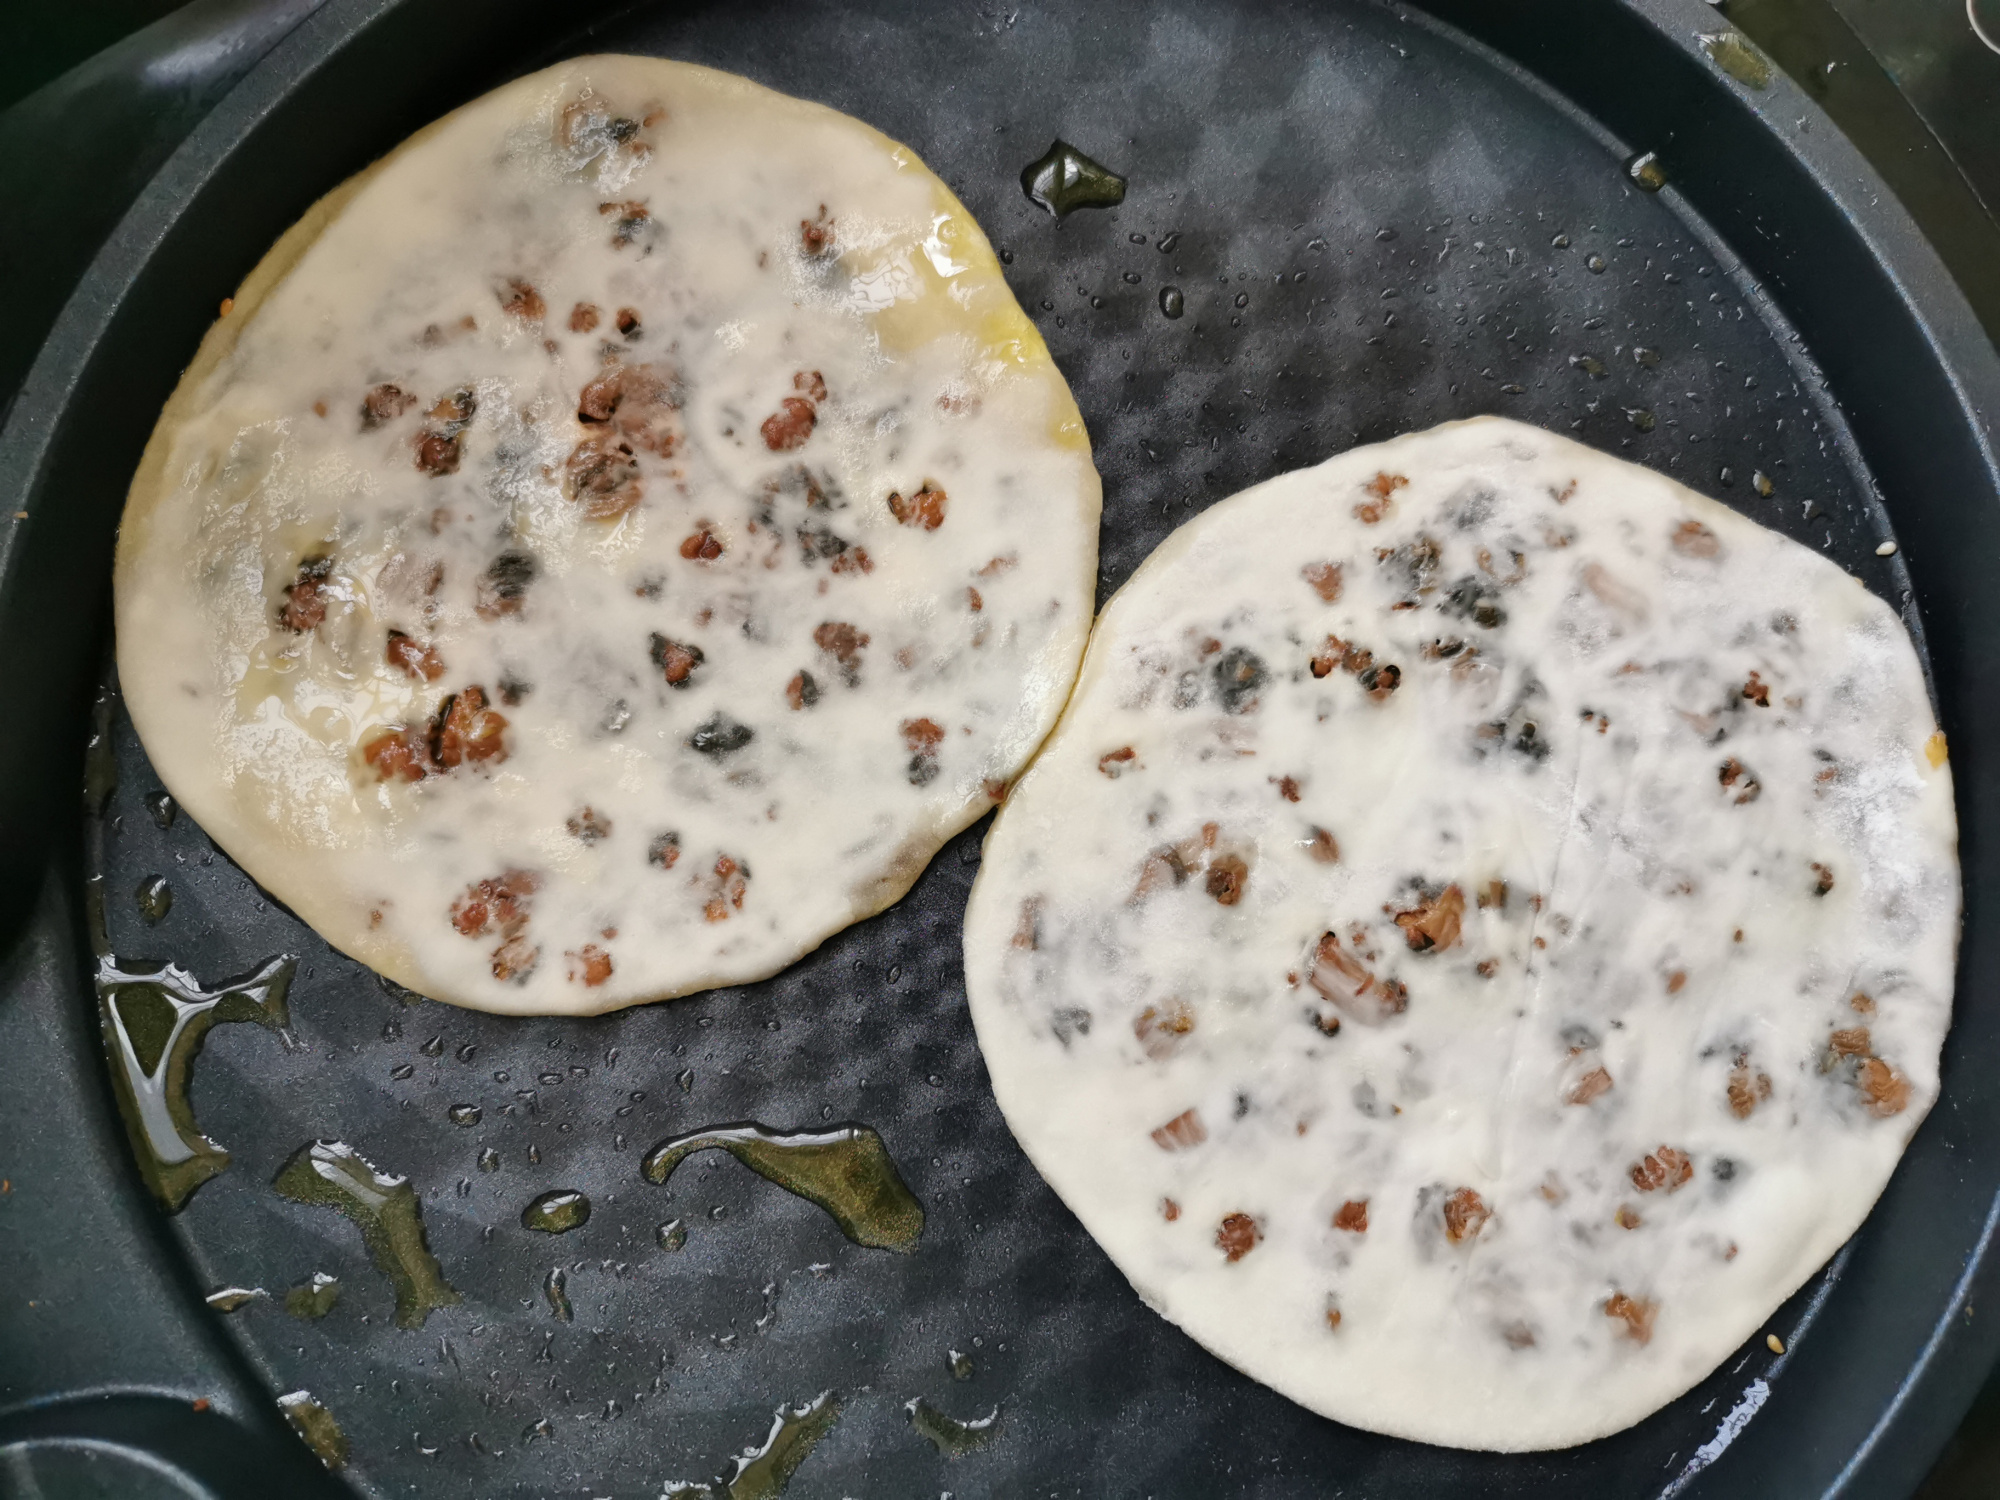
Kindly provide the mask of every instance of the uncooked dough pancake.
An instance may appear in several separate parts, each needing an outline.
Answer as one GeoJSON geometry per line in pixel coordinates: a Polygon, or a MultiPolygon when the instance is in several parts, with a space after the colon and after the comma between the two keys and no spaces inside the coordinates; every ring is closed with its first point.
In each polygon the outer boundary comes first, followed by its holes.
{"type": "Polygon", "coordinates": [[[1150,1304],[1228,1362],[1327,1417],[1415,1440],[1504,1451],[1566,1446],[1629,1426],[1711,1372],[1856,1229],[1936,1095],[1960,912],[1951,783],[1913,646],[1892,611],[1829,561],[1658,475],[1515,423],[1483,418],[1361,449],[1226,500],[1172,535],[1104,611],[1066,716],[989,834],[965,929],[970,1005],[999,1102],[1029,1156],[1150,1304]]]}
{"type": "Polygon", "coordinates": [[[335,945],[422,994],[498,1012],[589,1012],[765,976],[900,896],[941,842],[987,809],[1050,728],[1073,678],[1091,612],[1100,488],[1076,406],[972,218],[912,153],[855,120],[715,71],[651,59],[592,56],[519,80],[447,116],[322,203],[269,254],[209,336],[158,426],[125,512],[116,576],[119,674],[139,732],[164,783],[226,851],[335,945]]]}

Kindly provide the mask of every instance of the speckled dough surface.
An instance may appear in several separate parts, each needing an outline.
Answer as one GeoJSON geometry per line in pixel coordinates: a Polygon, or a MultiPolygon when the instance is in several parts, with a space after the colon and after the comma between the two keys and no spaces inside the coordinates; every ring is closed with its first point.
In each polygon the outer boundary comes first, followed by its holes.
{"type": "Polygon", "coordinates": [[[125,512],[116,575],[119,669],[134,719],[167,786],[231,855],[335,944],[422,994],[500,1011],[595,1011],[763,976],[900,895],[940,843],[987,808],[1054,722],[1081,653],[1093,589],[1099,485],[1076,406],[970,216],[913,154],[853,119],[712,70],[650,59],[594,56],[522,79],[446,117],[323,202],[269,254],[212,331],[158,426],[125,512]]]}
{"type": "Polygon", "coordinates": [[[1931,1102],[1949,1013],[1960,901],[1950,776],[1911,641],[1888,607],[1829,561],[1660,476],[1511,421],[1476,419],[1355,451],[1246,491],[1176,531],[1105,610],[1065,718],[989,834],[965,929],[969,1000],[998,1099],[1029,1156],[1151,1304],[1224,1359],[1327,1417],[1412,1439],[1502,1451],[1566,1446],[1626,1427],[1690,1387],[1744,1341],[1860,1224],[1931,1102]]]}

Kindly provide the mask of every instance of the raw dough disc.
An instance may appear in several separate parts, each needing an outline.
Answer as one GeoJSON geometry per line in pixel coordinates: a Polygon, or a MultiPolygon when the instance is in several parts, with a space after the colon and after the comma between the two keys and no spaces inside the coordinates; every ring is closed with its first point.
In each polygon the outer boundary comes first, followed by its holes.
{"type": "Polygon", "coordinates": [[[166,786],[235,859],[335,945],[422,994],[497,1012],[590,1012],[765,976],[900,896],[941,842],[987,809],[1053,724],[1083,648],[1092,598],[1100,488],[1076,406],[975,223],[914,154],[853,119],[699,66],[591,56],[521,79],[449,115],[320,204],[266,256],[205,342],[158,425],[124,515],[116,577],[119,674],[139,732],[166,786]]]}
{"type": "Polygon", "coordinates": [[[1483,418],[1361,449],[1226,500],[1170,536],[1103,613],[1066,715],[989,834],[965,929],[969,1001],[1000,1106],[1033,1161],[1151,1305],[1231,1364],[1318,1412],[1364,1428],[1454,1446],[1516,1451],[1576,1444],[1634,1423],[1710,1373],[1857,1228],[1933,1100],[1950,1008],[1959,905],[1951,781],[1912,643],[1890,609],[1829,561],[1657,475],[1520,424],[1483,418]]]}

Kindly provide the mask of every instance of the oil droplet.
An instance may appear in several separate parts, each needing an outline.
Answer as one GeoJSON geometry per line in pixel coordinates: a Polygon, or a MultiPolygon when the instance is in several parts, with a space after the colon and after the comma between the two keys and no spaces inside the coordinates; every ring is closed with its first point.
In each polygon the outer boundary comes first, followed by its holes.
{"type": "Polygon", "coordinates": [[[171,910],[173,902],[173,893],[165,877],[154,875],[143,879],[135,891],[135,899],[142,916],[148,924],[156,924],[165,918],[171,910]]]}
{"type": "Polygon", "coordinates": [[[317,1321],[332,1311],[340,1296],[341,1286],[337,1278],[324,1272],[315,1272],[309,1281],[292,1287],[287,1293],[285,1300],[286,1311],[301,1321],[317,1321]]]}
{"type": "Polygon", "coordinates": [[[662,1185],[687,1156],[708,1149],[725,1149],[751,1170],[828,1212],[851,1240],[865,1246],[907,1252],[914,1250],[924,1223],[924,1209],[901,1178],[878,1133],[865,1125],[847,1125],[827,1132],[780,1134],[753,1123],[720,1127],[665,1141],[648,1153],[641,1168],[646,1179],[662,1185]]]}
{"type": "Polygon", "coordinates": [[[1183,316],[1185,308],[1183,291],[1176,286],[1168,285],[1161,289],[1158,300],[1161,312],[1169,319],[1177,319],[1183,316]]]}
{"type": "Polygon", "coordinates": [[[1648,433],[1654,430],[1656,423],[1656,417],[1652,411],[1642,408],[1624,409],[1628,419],[1633,428],[1642,433],[1648,433]]]}
{"type": "Polygon", "coordinates": [[[728,1209],[726,1205],[716,1205],[709,1210],[709,1215],[712,1220],[719,1221],[727,1217],[728,1209]]]}
{"type": "Polygon", "coordinates": [[[1761,498],[1768,498],[1774,494],[1775,488],[1774,483],[1767,474],[1760,470],[1755,470],[1752,477],[1752,487],[1761,498]]]}
{"type": "Polygon", "coordinates": [[[278,1032],[289,1022],[286,998],[297,960],[289,955],[273,958],[248,975],[207,992],[188,971],[170,963],[129,963],[101,954],[95,978],[101,1034],[111,1064],[114,1092],[144,1180],[168,1212],[178,1211],[199,1186],[228,1167],[229,1154],[196,1127],[188,1094],[189,1074],[206,1032],[215,1024],[252,1021],[278,1032]]]}
{"type": "Polygon", "coordinates": [[[1594,380],[1601,380],[1607,378],[1608,372],[1605,366],[1597,358],[1587,355],[1570,355],[1569,362],[1571,367],[1580,370],[1594,380]]]}
{"type": "Polygon", "coordinates": [[[827,1390],[808,1403],[795,1407],[779,1406],[763,1443],[745,1450],[733,1460],[730,1472],[709,1483],[667,1482],[661,1492],[661,1500],[778,1500],[803,1462],[836,1423],[843,1407],[840,1396],[827,1390]]]}
{"type": "Polygon", "coordinates": [[[459,1104],[451,1107],[448,1112],[449,1119],[454,1125],[467,1128],[478,1125],[483,1117],[482,1107],[476,1104],[459,1104]]]}
{"type": "Polygon", "coordinates": [[[428,1057],[436,1058],[441,1056],[444,1048],[442,1035],[435,1035],[421,1044],[419,1049],[422,1054],[428,1057]]]}
{"type": "Polygon", "coordinates": [[[969,1380],[975,1372],[974,1361],[968,1353],[954,1349],[947,1352],[947,1366],[952,1377],[959,1381],[969,1380]]]}
{"type": "Polygon", "coordinates": [[[467,1043],[459,1048],[456,1054],[457,1060],[468,1065],[473,1061],[477,1051],[477,1044],[467,1043]]]}
{"type": "Polygon", "coordinates": [[[278,1404],[295,1431],[328,1469],[337,1471],[346,1465],[349,1453],[348,1441],[330,1412],[305,1390],[299,1390],[278,1397],[278,1404]]]}
{"type": "Polygon", "coordinates": [[[1021,175],[1022,188],[1030,199],[1059,218],[1081,207],[1111,207],[1123,202],[1127,181],[1058,138],[1044,155],[1024,168],[1021,175]]]}
{"type": "Polygon", "coordinates": [[[1135,285],[1139,284],[1142,279],[1138,272],[1128,271],[1123,274],[1122,279],[1128,284],[1135,285]]]}
{"type": "Polygon", "coordinates": [[[539,1164],[541,1160],[541,1156],[538,1146],[531,1143],[527,1152],[528,1160],[533,1164],[539,1164]]]}
{"type": "Polygon", "coordinates": [[[373,1263],[391,1282],[396,1298],[395,1323],[402,1328],[421,1327],[432,1310],[457,1304],[462,1298],[447,1282],[425,1239],[418,1195],[406,1178],[382,1173],[347,1144],[320,1139],[300,1147],[274,1178],[274,1187],[283,1196],[297,1202],[332,1208],[357,1224],[373,1263]]]}
{"type": "Polygon", "coordinates": [[[1603,274],[1607,268],[1607,263],[1602,255],[1597,253],[1592,253],[1586,259],[1585,265],[1587,270],[1594,274],[1603,274]]]}
{"type": "Polygon", "coordinates": [[[1180,238],[1179,232],[1172,232],[1160,239],[1157,246],[1158,250],[1164,254],[1171,254],[1177,249],[1180,238]]]}
{"type": "Polygon", "coordinates": [[[1572,242],[1569,236],[1563,233],[1558,233],[1551,239],[1551,246],[1558,249],[1569,248],[1572,242]]]}
{"type": "Polygon", "coordinates": [[[691,1093],[695,1080],[695,1075],[692,1069],[687,1069],[678,1074],[676,1080],[684,1093],[691,1093]]]}
{"type": "Polygon", "coordinates": [[[1718,475],[1718,481],[1722,488],[1733,488],[1734,478],[1733,469],[1729,466],[1722,466],[1718,475]]]}
{"type": "Polygon", "coordinates": [[[949,1459],[959,1458],[987,1446],[1000,1432],[998,1406],[984,1418],[966,1422],[951,1418],[920,1397],[906,1403],[905,1409],[913,1429],[932,1443],[939,1453],[949,1459]]]}
{"type": "Polygon", "coordinates": [[[117,785],[118,775],[115,748],[112,741],[111,722],[117,693],[105,687],[98,694],[92,707],[92,731],[86,746],[84,797],[86,811],[92,816],[101,816],[117,785]]]}
{"type": "Polygon", "coordinates": [[[661,1249],[670,1252],[678,1252],[685,1247],[688,1238],[686,1224],[678,1218],[657,1226],[656,1236],[661,1249]]]}
{"type": "Polygon", "coordinates": [[[587,1223],[591,1213],[590,1200],[581,1191],[560,1189],[541,1193],[522,1211],[521,1222],[524,1228],[552,1234],[566,1233],[587,1223]]]}
{"type": "Polygon", "coordinates": [[[477,1158],[477,1166],[483,1172],[490,1173],[499,1171],[501,1160],[498,1151],[490,1146],[481,1150],[477,1158]]]}
{"type": "Polygon", "coordinates": [[[205,1298],[206,1305],[220,1312],[232,1314],[250,1303],[268,1296],[263,1288],[232,1287],[220,1288],[205,1298]]]}
{"type": "Polygon", "coordinates": [[[414,1064],[404,1063],[392,1068],[390,1076],[393,1080],[400,1081],[408,1080],[414,1074],[414,1064]]]}
{"type": "Polygon", "coordinates": [[[1760,90],[1768,86],[1771,78],[1771,64],[1741,33],[1732,31],[1701,35],[1703,49],[1724,73],[1750,88],[1760,90]]]}
{"type": "Polygon", "coordinates": [[[573,1321],[573,1309],[566,1291],[566,1273],[562,1267],[556,1266],[549,1271],[544,1281],[543,1291],[555,1317],[561,1321],[568,1322],[573,1321]]]}
{"type": "Polygon", "coordinates": [[[1655,368],[1661,363],[1661,353],[1656,349],[1644,346],[1634,346],[1632,353],[1635,363],[1647,368],[1655,368]]]}
{"type": "Polygon", "coordinates": [[[176,819],[178,807],[171,795],[164,790],[158,790],[146,797],[145,806],[156,826],[163,831],[171,829],[176,819]]]}
{"type": "Polygon", "coordinates": [[[1657,192],[1667,184],[1667,175],[1655,152],[1648,151],[1631,158],[1626,165],[1626,173],[1637,186],[1648,192],[1657,192]]]}
{"type": "Polygon", "coordinates": [[[1239,293],[1234,300],[1234,306],[1240,309],[1247,306],[1249,299],[1246,293],[1239,293]]]}
{"type": "Polygon", "coordinates": [[[1375,238],[1378,242],[1389,242],[1397,239],[1397,231],[1392,227],[1386,227],[1376,231],[1375,238]]]}

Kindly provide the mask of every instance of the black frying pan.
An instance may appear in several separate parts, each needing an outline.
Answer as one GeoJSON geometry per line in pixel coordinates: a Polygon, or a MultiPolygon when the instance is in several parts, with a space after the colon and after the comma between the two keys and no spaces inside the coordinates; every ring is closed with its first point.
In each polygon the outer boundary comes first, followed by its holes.
{"type": "Polygon", "coordinates": [[[1998,1343],[1980,1316],[2000,1166],[2000,1016],[1993,1007],[1997,624],[1982,585],[2000,551],[1991,421],[2000,365],[1932,253],[1858,156],[1783,76],[1729,78],[1698,39],[1726,23],[1697,0],[1440,1],[1423,14],[1365,3],[919,4],[640,6],[581,34],[551,6],[334,0],[269,54],[191,135],[121,224],[62,316],[0,434],[0,475],[26,517],[0,535],[0,684],[18,716],[0,732],[0,853],[21,892],[53,827],[56,856],[0,998],[0,1055],[38,1060],[34,1082],[0,1107],[0,1254],[38,1306],[0,1308],[0,1402],[66,1398],[0,1413],[0,1443],[36,1437],[79,1473],[149,1452],[225,1494],[307,1493],[320,1476],[281,1438],[272,1396],[307,1387],[345,1429],[350,1486],[369,1495],[656,1495],[664,1479],[706,1480],[767,1431],[777,1405],[840,1391],[842,1416],[798,1470],[791,1495],[1900,1495],[1948,1434],[1998,1343]],[[1790,1352],[1753,1343],[1683,1399],[1627,1433],[1565,1453],[1498,1458],[1409,1445],[1327,1424],[1225,1368],[1147,1310],[1022,1159],[991,1100],[963,1004],[957,928],[980,830],[947,846],[907,899],[768,983],[590,1021],[505,1021],[394,995],[274,906],[185,819],[158,826],[152,776],[104,678],[87,827],[49,813],[75,796],[82,711],[101,666],[112,532],[139,446],[218,301],[307,203],[423,122],[504,77],[578,50],[652,51],[729,68],[854,113],[910,144],[952,184],[1009,258],[1010,276],[1079,396],[1106,483],[1102,587],[1107,593],[1181,519],[1246,484],[1372,439],[1485,410],[1536,421],[1667,472],[1828,553],[1901,608],[1927,654],[1958,777],[1968,919],[1944,1097],[1856,1241],[1771,1321],[1790,1352]],[[234,1159],[169,1220],[144,1203],[106,1089],[89,978],[93,896],[120,958],[168,957],[210,984],[296,954],[290,1032],[218,1025],[194,1067],[194,1115],[234,1159]],[[930,1217],[913,1257],[858,1249],[817,1211],[712,1154],[656,1189],[639,1178],[640,1153],[680,1129],[753,1117],[779,1127],[855,1118],[879,1128],[930,1217]],[[464,1302],[405,1332],[352,1224],[274,1193],[270,1179],[298,1146],[335,1136],[418,1185],[430,1244],[464,1302]],[[1132,179],[1124,205],[1053,221],[1020,196],[1018,173],[1058,133],[1132,179]],[[343,1301],[321,1322],[294,1321],[272,1297],[222,1316],[198,1298],[231,1283],[282,1291],[319,1270],[341,1277],[343,1301]],[[918,1395],[957,1418],[1002,1412],[998,1439],[951,1461],[912,1429],[903,1404],[918,1395]],[[520,1209],[551,1187],[587,1191],[596,1214],[561,1240],[523,1231],[520,1209]],[[148,925],[133,892],[157,874],[174,890],[172,911],[148,925]],[[1669,185],[1647,192],[1625,162],[1649,150],[1669,185]],[[543,1289],[559,1263],[574,1317],[561,1321],[543,1289]],[[686,1248],[661,1250],[656,1225],[686,1221],[686,1248]],[[1183,290],[1185,317],[1161,316],[1164,286],[1183,290]]]}

